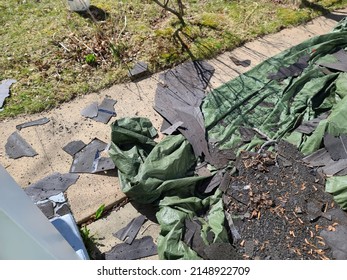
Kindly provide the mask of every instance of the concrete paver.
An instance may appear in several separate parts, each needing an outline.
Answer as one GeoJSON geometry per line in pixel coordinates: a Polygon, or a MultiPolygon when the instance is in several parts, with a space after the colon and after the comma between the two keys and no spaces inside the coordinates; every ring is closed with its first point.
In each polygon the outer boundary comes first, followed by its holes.
{"type": "MultiPolygon", "coordinates": [[[[123,207],[113,211],[108,215],[86,226],[90,231],[90,235],[94,236],[96,245],[98,249],[101,254],[106,252],[112,249],[116,245],[124,242],[113,236],[113,233],[115,233],[129,224],[133,218],[137,217],[145,213],[141,213],[141,206],[134,207],[134,204],[128,203],[123,207]]],[[[139,239],[145,236],[152,236],[155,244],[157,243],[157,238],[159,235],[160,227],[155,221],[148,219],[142,226],[136,238],[139,239]]],[[[150,259],[154,260],[158,259],[158,255],[154,255],[143,259],[150,259]]]]}

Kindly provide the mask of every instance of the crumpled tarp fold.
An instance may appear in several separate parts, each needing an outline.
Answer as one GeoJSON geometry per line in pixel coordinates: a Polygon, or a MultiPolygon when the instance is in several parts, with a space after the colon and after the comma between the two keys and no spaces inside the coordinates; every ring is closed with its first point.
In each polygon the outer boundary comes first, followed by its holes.
{"type": "Polygon", "coordinates": [[[161,227],[161,233],[158,242],[158,252],[161,257],[167,259],[199,259],[200,257],[181,240],[183,235],[183,224],[186,217],[193,217],[198,212],[209,211],[205,222],[202,218],[203,228],[202,235],[208,230],[212,230],[215,235],[214,242],[227,242],[227,235],[223,226],[224,222],[223,206],[220,198],[221,194],[205,198],[199,198],[196,193],[196,186],[208,177],[192,176],[197,159],[189,142],[182,135],[168,136],[157,145],[153,139],[156,135],[156,131],[149,120],[145,118],[124,118],[116,121],[112,124],[112,141],[109,153],[117,168],[122,190],[126,195],[140,203],[148,203],[159,202],[160,211],[156,214],[161,227]]]}
{"type": "MultiPolygon", "coordinates": [[[[209,93],[203,101],[202,110],[209,139],[213,139],[220,149],[233,149],[238,153],[242,150],[252,150],[264,143],[265,139],[256,135],[250,142],[245,143],[240,132],[240,127],[259,131],[269,139],[275,140],[284,139],[297,146],[304,155],[308,155],[318,150],[323,144],[324,135],[328,133],[336,137],[347,132],[347,72],[330,69],[320,66],[339,64],[338,58],[347,50],[347,21],[345,17],[331,33],[314,37],[275,56],[266,60],[252,69],[209,93]],[[271,74],[278,73],[294,64],[302,58],[309,56],[307,63],[299,76],[283,75],[280,81],[271,79],[271,74]],[[327,118],[320,121],[314,131],[309,135],[294,130],[304,122],[309,121],[327,113],[329,114],[327,118]]],[[[340,206],[344,206],[344,197],[333,195],[340,206]]],[[[343,188],[347,189],[347,183],[343,188]]]]}

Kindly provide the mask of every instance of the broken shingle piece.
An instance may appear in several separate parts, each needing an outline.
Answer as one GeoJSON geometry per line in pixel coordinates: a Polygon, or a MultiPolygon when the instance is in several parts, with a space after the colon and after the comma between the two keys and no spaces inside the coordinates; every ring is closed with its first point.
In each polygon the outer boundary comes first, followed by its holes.
{"type": "Polygon", "coordinates": [[[149,76],[150,73],[148,69],[148,64],[144,62],[137,62],[133,68],[129,71],[129,76],[132,81],[135,81],[146,77],[149,76]]]}
{"type": "Polygon", "coordinates": [[[322,148],[302,159],[303,162],[313,167],[324,166],[334,163],[334,162],[328,152],[325,148],[322,148]]]}
{"type": "Polygon", "coordinates": [[[235,65],[245,67],[249,67],[251,64],[251,60],[248,59],[244,60],[240,60],[237,58],[233,56],[230,56],[230,58],[235,65]]]}
{"type": "Polygon", "coordinates": [[[94,161],[93,165],[93,169],[92,173],[96,173],[104,171],[111,170],[115,169],[115,165],[113,161],[110,157],[97,157],[94,161]]]}
{"type": "Polygon", "coordinates": [[[316,129],[320,122],[320,121],[325,119],[328,117],[329,113],[324,113],[322,114],[316,118],[313,119],[309,121],[305,121],[298,127],[295,130],[302,133],[309,135],[316,129]]]}
{"type": "Polygon", "coordinates": [[[86,107],[81,111],[81,115],[88,118],[93,118],[97,116],[98,114],[98,103],[96,102],[94,102],[92,103],[86,107]]]}
{"type": "Polygon", "coordinates": [[[109,98],[104,98],[100,105],[99,106],[97,102],[94,102],[86,107],[81,111],[81,115],[85,117],[90,118],[98,122],[107,123],[108,123],[111,118],[117,115],[116,114],[114,107],[117,101],[109,98]]]}
{"type": "Polygon", "coordinates": [[[44,117],[45,118],[41,118],[33,121],[23,123],[16,126],[16,129],[20,131],[22,129],[28,127],[42,125],[48,123],[50,120],[48,118],[44,117]]]}
{"type": "Polygon", "coordinates": [[[165,119],[171,124],[182,122],[184,123],[184,128],[177,127],[178,131],[184,135],[193,147],[194,153],[198,156],[204,155],[206,161],[210,162],[210,155],[206,138],[206,131],[203,117],[200,106],[205,95],[205,90],[214,72],[214,67],[203,61],[186,62],[160,75],[161,83],[157,84],[154,109],[165,119]]]}
{"type": "Polygon", "coordinates": [[[339,135],[341,136],[336,137],[328,133],[327,132],[324,136],[324,145],[333,160],[346,159],[347,157],[347,136],[343,134],[339,135]]]}
{"type": "Polygon", "coordinates": [[[170,135],[174,132],[180,127],[182,127],[183,123],[182,121],[177,121],[179,122],[176,122],[167,128],[161,131],[164,134],[170,135]]]}
{"type": "Polygon", "coordinates": [[[55,213],[60,216],[63,216],[67,214],[71,214],[71,212],[69,207],[66,203],[62,205],[62,206],[55,210],[55,213]]]}
{"type": "Polygon", "coordinates": [[[132,244],[132,243],[135,238],[141,227],[145,221],[146,220],[145,216],[141,215],[132,220],[127,226],[121,229],[112,235],[114,235],[114,236],[128,244],[132,244]]]}
{"type": "Polygon", "coordinates": [[[98,112],[97,116],[93,118],[95,121],[105,123],[105,124],[108,123],[111,118],[111,117],[116,116],[116,113],[114,109],[114,105],[115,105],[117,101],[109,98],[105,98],[98,107],[98,112]]]}
{"type": "Polygon", "coordinates": [[[247,143],[251,141],[253,139],[256,134],[256,132],[251,128],[246,127],[242,126],[240,126],[239,129],[239,131],[242,141],[247,143]]]}
{"type": "Polygon", "coordinates": [[[96,173],[102,171],[110,170],[116,168],[112,160],[108,158],[101,157],[99,153],[107,149],[108,145],[99,139],[95,138],[91,142],[78,152],[74,156],[73,162],[70,168],[70,173],[96,173]]]}
{"type": "Polygon", "coordinates": [[[37,206],[48,219],[52,218],[54,215],[54,206],[53,202],[48,200],[42,203],[38,203],[36,204],[37,206]]]}
{"type": "Polygon", "coordinates": [[[198,189],[203,193],[207,194],[210,193],[214,192],[215,190],[220,184],[224,175],[224,170],[220,170],[210,178],[209,179],[204,181],[198,189]]]}
{"type": "Polygon", "coordinates": [[[347,237],[347,226],[343,225],[338,225],[335,231],[323,230],[321,231],[320,236],[322,236],[332,251],[334,259],[341,260],[346,260],[347,258],[347,245],[346,241],[347,237]]]}
{"type": "Polygon", "coordinates": [[[211,154],[210,162],[213,166],[219,169],[225,168],[230,162],[236,159],[236,155],[234,151],[231,149],[226,149],[222,150],[218,148],[218,147],[211,144],[209,146],[210,156],[211,154]]]}
{"type": "Polygon", "coordinates": [[[22,157],[32,157],[38,154],[37,153],[17,132],[13,132],[9,137],[6,144],[5,143],[6,154],[11,158],[16,159],[22,157]]]}
{"type": "Polygon", "coordinates": [[[0,86],[0,111],[2,111],[2,109],[5,99],[9,96],[10,90],[11,85],[17,81],[13,79],[8,79],[6,80],[2,80],[0,86]]]}
{"type": "Polygon", "coordinates": [[[79,177],[79,175],[75,174],[68,173],[66,174],[54,173],[50,175],[27,187],[24,190],[26,193],[32,200],[35,203],[39,201],[47,199],[52,196],[66,191],[68,187],[75,183],[79,177]]]}
{"type": "Polygon", "coordinates": [[[347,54],[345,50],[343,49],[342,49],[332,55],[337,59],[337,62],[329,63],[319,63],[320,66],[326,67],[330,69],[345,72],[347,72],[347,54]]]}
{"type": "Polygon", "coordinates": [[[332,176],[336,174],[340,173],[339,175],[341,175],[341,173],[340,172],[345,170],[347,167],[347,159],[341,159],[339,160],[334,162],[327,165],[322,168],[322,172],[326,175],[328,176],[332,176]]]}
{"type": "Polygon", "coordinates": [[[296,77],[300,75],[303,71],[309,64],[308,62],[310,59],[310,55],[306,54],[299,58],[298,61],[287,67],[280,67],[277,73],[269,73],[268,78],[271,80],[275,80],[280,81],[285,79],[289,77],[296,77]]]}
{"type": "MultiPolygon", "coordinates": [[[[204,250],[206,248],[206,244],[201,236],[202,225],[201,225],[200,221],[194,218],[192,219],[186,218],[184,222],[184,230],[183,241],[201,257],[205,259],[206,259],[206,256],[204,250]]],[[[214,234],[210,231],[208,231],[206,237],[208,242],[212,242],[214,234]]]]}
{"type": "Polygon", "coordinates": [[[75,141],[72,141],[70,142],[62,148],[64,151],[72,156],[73,156],[78,152],[83,149],[86,145],[83,141],[79,140],[75,141]]]}
{"type": "Polygon", "coordinates": [[[109,251],[105,253],[105,260],[133,260],[150,256],[157,254],[157,246],[155,245],[151,236],[146,236],[142,238],[134,240],[131,245],[125,243],[119,244],[115,246],[109,251]]]}

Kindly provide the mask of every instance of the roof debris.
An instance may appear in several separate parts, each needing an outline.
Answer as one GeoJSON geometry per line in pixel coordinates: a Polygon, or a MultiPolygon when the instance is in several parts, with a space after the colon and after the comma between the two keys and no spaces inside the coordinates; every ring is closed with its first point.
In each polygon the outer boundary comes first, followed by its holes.
{"type": "Polygon", "coordinates": [[[296,147],[284,141],[280,140],[274,152],[267,152],[262,155],[250,152],[244,152],[237,158],[236,165],[237,172],[232,176],[228,187],[223,189],[224,193],[224,205],[229,213],[226,213],[227,220],[233,222],[230,228],[235,246],[244,259],[282,259],[286,258],[295,259],[321,259],[321,257],[332,258],[331,251],[325,246],[320,244],[316,238],[321,232],[316,230],[317,224],[322,230],[336,221],[328,212],[332,210],[344,212],[336,206],[332,206],[333,197],[325,192],[323,186],[316,182],[316,178],[311,172],[310,168],[302,164],[300,160],[302,156],[296,147]],[[286,167],[277,162],[271,154],[279,154],[292,164],[286,167]],[[294,251],[287,252],[284,248],[292,248],[294,243],[297,247],[294,251]],[[322,251],[310,251],[314,247],[322,251]],[[266,165],[266,169],[262,165],[266,165]]]}
{"type": "Polygon", "coordinates": [[[327,132],[324,136],[324,145],[332,159],[335,161],[341,159],[346,159],[347,157],[347,135],[343,134],[339,135],[341,136],[335,137],[327,132]]]}
{"type": "Polygon", "coordinates": [[[329,116],[329,112],[327,112],[320,114],[318,117],[313,119],[309,121],[303,121],[296,129],[296,131],[309,135],[313,133],[321,121],[325,119],[329,116]]]}
{"type": "Polygon", "coordinates": [[[141,79],[148,77],[150,74],[149,70],[148,69],[148,64],[144,62],[140,61],[141,62],[137,62],[134,67],[130,70],[129,71],[129,76],[132,81],[138,81],[141,79]]]}
{"type": "Polygon", "coordinates": [[[347,136],[344,134],[339,135],[341,136],[336,137],[326,132],[323,139],[324,147],[311,154],[303,159],[303,162],[307,163],[310,167],[318,167],[317,172],[322,172],[327,176],[331,176],[335,175],[342,176],[347,175],[347,136]]]}
{"type": "Polygon", "coordinates": [[[34,126],[42,125],[48,123],[50,120],[48,118],[44,117],[45,118],[41,118],[33,121],[23,123],[16,126],[16,129],[20,131],[21,129],[29,127],[34,126]]]}
{"type": "Polygon", "coordinates": [[[48,219],[53,218],[55,213],[54,210],[54,205],[52,201],[46,200],[48,201],[41,202],[43,203],[38,203],[36,204],[38,207],[48,219]]]}
{"type": "MultiPolygon", "coordinates": [[[[191,219],[187,218],[184,222],[184,232],[183,241],[191,248],[201,257],[205,259],[207,258],[207,257],[204,251],[206,247],[206,245],[204,241],[201,236],[201,228],[202,226],[197,219],[191,219]]],[[[212,242],[214,235],[210,230],[209,233],[207,237],[209,240],[209,242],[212,242]]]]}
{"type": "Polygon", "coordinates": [[[321,66],[334,70],[345,72],[347,72],[347,54],[345,50],[344,49],[340,49],[340,50],[332,54],[335,57],[336,61],[336,62],[331,63],[323,62],[317,63],[321,66]]]}
{"type": "Polygon", "coordinates": [[[210,161],[210,155],[206,138],[206,134],[203,116],[201,111],[200,106],[205,95],[205,90],[214,72],[214,68],[206,62],[196,61],[185,63],[160,75],[162,83],[158,83],[156,92],[154,109],[167,121],[172,125],[180,122],[184,123],[184,128],[177,127],[178,131],[184,135],[193,147],[195,154],[198,156],[204,155],[210,161]]]}
{"type": "Polygon", "coordinates": [[[91,103],[91,104],[86,107],[81,111],[81,115],[87,118],[90,118],[98,122],[101,122],[107,124],[112,117],[116,116],[116,113],[114,107],[117,101],[109,98],[104,98],[100,105],[96,102],[91,103]]]}
{"type": "Polygon", "coordinates": [[[96,102],[94,102],[92,103],[83,109],[81,111],[81,115],[87,118],[93,118],[97,116],[98,114],[98,103],[96,102]]]}
{"type": "Polygon", "coordinates": [[[230,58],[235,65],[245,67],[249,67],[251,64],[251,60],[247,59],[245,60],[241,60],[233,56],[230,56],[230,58]]]}
{"type": "Polygon", "coordinates": [[[331,247],[333,254],[334,259],[341,260],[346,260],[347,258],[347,242],[346,244],[347,236],[347,225],[341,225],[337,226],[335,231],[323,230],[320,234],[324,239],[326,241],[327,245],[331,247]]]}
{"type": "Polygon", "coordinates": [[[35,203],[39,201],[48,199],[52,196],[58,195],[60,193],[66,191],[68,187],[74,184],[78,179],[80,175],[68,173],[64,174],[58,173],[56,172],[42,179],[37,182],[26,187],[24,190],[26,193],[35,203]]]}
{"type": "Polygon", "coordinates": [[[23,157],[32,157],[38,155],[36,151],[26,142],[24,138],[22,138],[16,131],[11,134],[7,140],[7,142],[5,145],[6,154],[11,158],[13,159],[17,159],[23,157]]]}
{"type": "Polygon", "coordinates": [[[150,256],[157,254],[157,247],[154,243],[152,237],[148,236],[142,237],[144,238],[134,240],[131,245],[126,243],[118,244],[109,251],[105,253],[105,260],[133,260],[150,256]]]}
{"type": "MultiPolygon", "coordinates": [[[[103,157],[100,152],[107,152],[108,148],[108,145],[99,139],[95,138],[90,143],[86,145],[80,150],[74,154],[74,158],[70,170],[71,173],[96,173],[109,170],[115,169],[115,166],[112,160],[108,157],[103,157]]],[[[78,148],[82,146],[82,143],[78,143],[78,148]]]]}
{"type": "Polygon", "coordinates": [[[310,55],[306,54],[306,55],[300,57],[297,62],[296,62],[292,64],[287,67],[280,67],[277,73],[272,73],[268,75],[269,80],[274,80],[281,81],[289,77],[296,77],[300,75],[303,71],[309,65],[308,62],[310,59],[310,55]]]}
{"type": "Polygon", "coordinates": [[[107,124],[112,117],[116,116],[116,113],[114,109],[114,105],[115,105],[117,101],[109,98],[105,98],[101,103],[98,108],[98,115],[92,119],[96,120],[94,121],[101,122],[107,124]]]}
{"type": "Polygon", "coordinates": [[[62,148],[65,152],[72,156],[73,156],[78,152],[83,149],[86,145],[83,141],[79,140],[75,141],[72,141],[70,142],[62,148]]]}
{"type": "Polygon", "coordinates": [[[121,229],[117,232],[113,234],[116,237],[121,240],[130,245],[132,243],[140,229],[146,219],[146,217],[142,215],[141,215],[136,218],[135,218],[125,227],[121,229]]]}
{"type": "Polygon", "coordinates": [[[161,131],[164,134],[170,135],[174,133],[178,128],[183,128],[183,129],[185,128],[181,125],[185,124],[181,121],[177,121],[179,122],[176,122],[170,126],[161,131]]]}

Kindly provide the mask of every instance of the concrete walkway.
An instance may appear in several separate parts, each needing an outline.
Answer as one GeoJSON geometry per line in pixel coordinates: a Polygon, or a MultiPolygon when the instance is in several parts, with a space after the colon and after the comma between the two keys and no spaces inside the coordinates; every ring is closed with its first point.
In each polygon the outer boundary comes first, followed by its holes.
{"type": "MultiPolygon", "coordinates": [[[[117,118],[139,116],[149,118],[159,131],[163,119],[152,109],[159,73],[144,80],[134,83],[119,84],[105,90],[78,98],[55,109],[39,114],[24,116],[6,120],[1,122],[0,141],[0,162],[18,183],[23,188],[54,172],[68,173],[72,162],[72,157],[61,149],[72,140],[81,140],[88,143],[96,137],[109,144],[111,132],[110,124],[114,118],[106,125],[81,116],[80,111],[92,102],[101,102],[106,96],[117,100],[115,107],[117,114],[117,118]],[[16,125],[24,122],[38,119],[44,117],[50,118],[50,122],[44,125],[21,129],[19,133],[37,151],[38,155],[32,158],[26,157],[14,160],[7,157],[5,151],[5,144],[8,138],[16,129],[16,125]]],[[[123,207],[115,207],[127,197],[120,191],[117,175],[114,171],[103,174],[80,174],[78,181],[67,190],[67,197],[76,221],[80,224],[88,220],[103,203],[107,209],[115,209],[107,216],[87,226],[98,239],[98,247],[101,252],[107,251],[119,241],[112,234],[124,226],[142,210],[136,210],[130,203],[123,207]]],[[[278,33],[260,38],[230,52],[225,53],[208,62],[216,68],[209,89],[213,89],[255,66],[266,59],[286,49],[314,36],[330,32],[341,19],[347,15],[347,8],[345,8],[296,28],[285,29],[278,33]],[[250,59],[252,64],[248,67],[236,66],[232,61],[231,57],[243,60],[250,59]]],[[[151,234],[155,240],[160,228],[150,220],[143,226],[142,235],[151,234]]]]}

